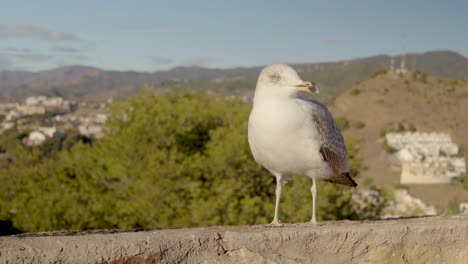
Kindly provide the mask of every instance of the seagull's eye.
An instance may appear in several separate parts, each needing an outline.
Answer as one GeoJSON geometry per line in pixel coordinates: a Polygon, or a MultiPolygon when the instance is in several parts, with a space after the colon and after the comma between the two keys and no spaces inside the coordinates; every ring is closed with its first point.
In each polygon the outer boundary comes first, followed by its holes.
{"type": "Polygon", "coordinates": [[[277,82],[281,80],[281,76],[278,74],[273,74],[271,77],[274,82],[277,82]]]}

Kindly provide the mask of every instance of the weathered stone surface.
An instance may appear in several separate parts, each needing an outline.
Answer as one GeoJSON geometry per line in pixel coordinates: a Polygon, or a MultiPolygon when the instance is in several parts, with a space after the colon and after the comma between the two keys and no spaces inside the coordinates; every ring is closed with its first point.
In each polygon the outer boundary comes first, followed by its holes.
{"type": "Polygon", "coordinates": [[[217,263],[468,263],[468,216],[458,216],[436,217],[360,222],[343,221],[337,222],[323,222],[316,226],[304,224],[287,224],[283,227],[259,226],[220,227],[129,231],[107,230],[84,232],[68,232],[29,234],[0,238],[0,263],[202,263],[206,264],[217,263]]]}

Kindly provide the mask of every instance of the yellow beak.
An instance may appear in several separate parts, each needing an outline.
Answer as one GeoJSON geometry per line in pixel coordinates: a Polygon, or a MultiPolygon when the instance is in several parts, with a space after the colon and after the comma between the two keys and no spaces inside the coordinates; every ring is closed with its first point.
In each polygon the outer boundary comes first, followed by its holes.
{"type": "Polygon", "coordinates": [[[319,90],[315,83],[307,81],[305,81],[302,83],[295,86],[298,88],[298,89],[312,93],[319,93],[319,90]]]}

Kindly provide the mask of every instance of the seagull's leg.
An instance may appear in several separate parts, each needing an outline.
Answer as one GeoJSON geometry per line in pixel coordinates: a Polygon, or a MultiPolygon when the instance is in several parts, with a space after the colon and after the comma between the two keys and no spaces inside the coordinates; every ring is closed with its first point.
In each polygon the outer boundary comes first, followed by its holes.
{"type": "Polygon", "coordinates": [[[317,190],[316,181],[314,177],[312,180],[313,181],[311,189],[313,203],[312,206],[312,217],[310,221],[313,224],[317,224],[316,215],[316,196],[317,190]]]}
{"type": "Polygon", "coordinates": [[[271,225],[281,225],[281,223],[278,218],[279,208],[280,199],[282,188],[283,183],[282,179],[282,175],[279,173],[274,173],[276,177],[276,193],[275,191],[276,197],[275,210],[273,222],[272,220],[271,225]]]}

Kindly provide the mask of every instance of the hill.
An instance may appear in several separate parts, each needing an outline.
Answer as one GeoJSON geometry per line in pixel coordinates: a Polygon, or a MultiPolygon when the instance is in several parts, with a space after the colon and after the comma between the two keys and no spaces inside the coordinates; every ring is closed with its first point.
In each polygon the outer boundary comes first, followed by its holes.
{"type": "MultiPolygon", "coordinates": [[[[361,174],[361,183],[367,178],[371,178],[378,185],[398,184],[400,176],[399,168],[392,167],[387,158],[387,154],[383,146],[383,134],[389,130],[414,130],[422,132],[444,132],[449,134],[454,142],[464,149],[468,148],[468,138],[465,133],[468,129],[467,116],[468,110],[468,83],[464,81],[456,81],[430,76],[420,72],[411,72],[405,75],[389,74],[381,74],[369,80],[356,85],[338,97],[330,108],[334,115],[344,117],[339,119],[347,119],[352,124],[358,124],[344,132],[352,137],[361,141],[360,155],[368,169],[361,174]]],[[[468,194],[460,184],[449,184],[447,185],[410,185],[409,190],[411,194],[439,208],[446,208],[448,203],[452,200],[468,200],[468,194]]]]}
{"type": "MultiPolygon", "coordinates": [[[[64,66],[55,69],[37,72],[5,71],[0,72],[0,97],[4,100],[19,100],[31,95],[61,96],[67,99],[86,99],[104,97],[125,97],[133,93],[145,84],[161,92],[170,89],[188,89],[195,90],[206,89],[223,94],[251,94],[261,67],[256,67],[225,69],[214,69],[198,67],[178,67],[165,71],[159,71],[154,73],[130,71],[109,71],[91,67],[81,66],[64,66]]],[[[293,65],[304,79],[311,80],[319,84],[326,99],[332,98],[356,83],[367,79],[373,72],[387,68],[391,57],[382,55],[336,62],[299,64],[293,65]]],[[[449,51],[435,51],[419,54],[407,54],[407,64],[410,69],[417,69],[434,75],[452,79],[468,79],[468,59],[459,54],[449,51]]],[[[396,56],[394,65],[399,65],[400,59],[396,56]]]]}

